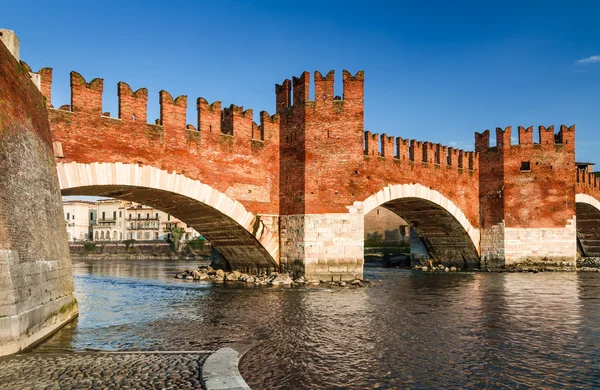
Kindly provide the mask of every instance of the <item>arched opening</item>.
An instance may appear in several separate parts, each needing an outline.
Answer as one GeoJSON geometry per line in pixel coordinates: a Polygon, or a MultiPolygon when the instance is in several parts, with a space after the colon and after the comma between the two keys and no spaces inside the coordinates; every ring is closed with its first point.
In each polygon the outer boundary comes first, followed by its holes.
{"type": "MultiPolygon", "coordinates": [[[[237,222],[215,209],[197,200],[181,195],[151,188],[120,186],[89,186],[65,189],[61,190],[63,196],[97,196],[137,202],[163,211],[183,221],[204,236],[221,255],[227,260],[229,268],[251,272],[276,269],[277,265],[272,257],[255,237],[237,222]]],[[[149,232],[143,232],[137,231],[137,240],[147,240],[151,239],[149,232]]],[[[100,233],[101,240],[105,237],[110,241],[111,235],[109,231],[100,233]]],[[[112,239],[116,240],[116,231],[112,234],[112,239]]]]}
{"type": "MultiPolygon", "coordinates": [[[[386,202],[382,206],[398,215],[410,225],[411,229],[422,243],[433,263],[437,263],[460,268],[473,268],[479,266],[480,257],[471,239],[463,227],[454,216],[442,207],[430,201],[419,198],[402,198],[386,202]]],[[[411,261],[422,263],[426,255],[421,251],[418,256],[411,255],[411,261]]],[[[415,248],[413,244],[413,253],[415,248]]]]}
{"type": "Polygon", "coordinates": [[[365,232],[371,231],[367,221],[373,211],[377,211],[379,206],[398,216],[410,226],[411,265],[426,264],[430,260],[435,264],[443,264],[447,266],[454,266],[460,269],[469,268],[476,268],[480,266],[480,256],[478,251],[479,241],[479,230],[473,227],[462,211],[456,207],[453,203],[438,192],[418,184],[407,184],[403,185],[390,185],[362,202],[365,215],[365,232]]]}
{"type": "MultiPolygon", "coordinates": [[[[272,234],[259,217],[245,210],[243,205],[205,184],[176,173],[171,173],[149,166],[140,166],[135,164],[103,163],[82,164],[74,163],[58,163],[57,167],[62,196],[76,195],[105,197],[134,202],[153,207],[177,218],[196,230],[205,237],[227,262],[228,268],[248,272],[272,271],[278,268],[279,244],[276,236],[272,234]]],[[[141,232],[137,232],[137,240],[142,239],[141,232]]]]}
{"type": "Polygon", "coordinates": [[[588,195],[578,194],[576,201],[576,223],[578,247],[578,251],[582,257],[600,257],[600,202],[588,195]]]}

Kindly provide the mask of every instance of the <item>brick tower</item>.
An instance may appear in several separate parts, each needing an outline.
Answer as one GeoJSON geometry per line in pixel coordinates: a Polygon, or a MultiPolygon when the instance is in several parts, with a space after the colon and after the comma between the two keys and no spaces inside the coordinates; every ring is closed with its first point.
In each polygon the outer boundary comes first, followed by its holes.
{"type": "Polygon", "coordinates": [[[561,130],[555,135],[553,125],[548,128],[539,126],[539,143],[533,142],[533,128],[518,127],[518,145],[511,145],[511,127],[496,130],[497,143],[495,147],[489,147],[490,131],[475,135],[476,151],[480,153],[480,213],[482,266],[489,268],[518,263],[536,264],[566,262],[574,265],[576,258],[575,191],[575,127],[561,126],[561,130]]]}
{"type": "Polygon", "coordinates": [[[276,106],[281,118],[280,149],[280,218],[281,266],[297,273],[304,273],[308,279],[322,279],[333,280],[350,279],[362,276],[364,222],[362,217],[352,205],[354,201],[355,176],[363,161],[364,97],[364,74],[359,71],[354,77],[347,71],[343,72],[343,97],[334,96],[334,72],[330,71],[324,78],[319,72],[314,72],[314,99],[310,100],[310,75],[306,72],[292,81],[286,80],[280,85],[276,85],[276,106]]]}

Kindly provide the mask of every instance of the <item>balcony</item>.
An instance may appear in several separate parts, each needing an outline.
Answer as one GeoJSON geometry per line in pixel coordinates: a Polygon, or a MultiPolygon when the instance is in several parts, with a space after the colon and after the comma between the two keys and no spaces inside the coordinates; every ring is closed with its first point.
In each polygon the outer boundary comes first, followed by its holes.
{"type": "Polygon", "coordinates": [[[126,221],[159,221],[160,219],[160,217],[152,216],[148,217],[144,217],[140,216],[141,217],[136,217],[126,218],[126,221]]]}
{"type": "Polygon", "coordinates": [[[116,219],[99,219],[94,222],[98,225],[105,225],[103,226],[109,225],[113,225],[117,223],[116,219]]]}

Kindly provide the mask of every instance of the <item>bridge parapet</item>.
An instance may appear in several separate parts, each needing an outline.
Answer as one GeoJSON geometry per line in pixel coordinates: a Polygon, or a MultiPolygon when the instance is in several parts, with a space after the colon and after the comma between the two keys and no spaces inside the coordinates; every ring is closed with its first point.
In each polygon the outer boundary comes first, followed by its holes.
{"type": "Polygon", "coordinates": [[[46,99],[53,141],[61,162],[95,163],[112,162],[150,166],[183,174],[187,177],[207,183],[216,189],[241,202],[251,212],[273,215],[279,215],[279,115],[270,116],[266,111],[260,112],[260,124],[253,122],[253,110],[234,105],[222,109],[221,102],[208,103],[203,97],[197,100],[197,127],[187,123],[186,115],[188,100],[186,95],[175,97],[165,90],[159,92],[160,116],[154,124],[147,123],[148,89],[142,88],[135,91],[125,82],[118,82],[118,117],[114,118],[102,110],[103,79],[97,78],[88,82],[78,72],[71,72],[71,103],[54,110],[51,101],[52,68],[43,68],[38,73],[41,79],[41,90],[46,99]]]}
{"type": "Polygon", "coordinates": [[[589,172],[585,172],[580,169],[577,169],[576,176],[577,189],[577,193],[582,193],[587,194],[592,196],[598,200],[600,200],[600,177],[595,173],[589,172]]]}
{"type": "Polygon", "coordinates": [[[456,149],[452,147],[426,141],[421,141],[405,139],[398,137],[388,136],[384,133],[380,135],[365,130],[364,154],[366,158],[384,159],[411,162],[415,164],[420,164],[432,167],[436,166],[449,169],[456,168],[459,172],[468,171],[477,171],[479,166],[479,154],[476,152],[465,151],[461,149],[456,149]]]}

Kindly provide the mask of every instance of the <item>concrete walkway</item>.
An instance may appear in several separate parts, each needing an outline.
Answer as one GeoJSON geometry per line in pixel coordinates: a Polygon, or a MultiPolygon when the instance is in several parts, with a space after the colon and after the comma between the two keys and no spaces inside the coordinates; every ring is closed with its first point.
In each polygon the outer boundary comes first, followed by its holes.
{"type": "Polygon", "coordinates": [[[204,388],[208,390],[225,389],[249,389],[237,370],[238,354],[234,349],[224,348],[213,354],[211,359],[211,351],[143,352],[120,352],[50,353],[24,353],[0,359],[0,389],[92,389],[113,388],[130,389],[197,389],[204,388]],[[205,386],[202,381],[205,361],[208,362],[208,374],[205,386]]]}

